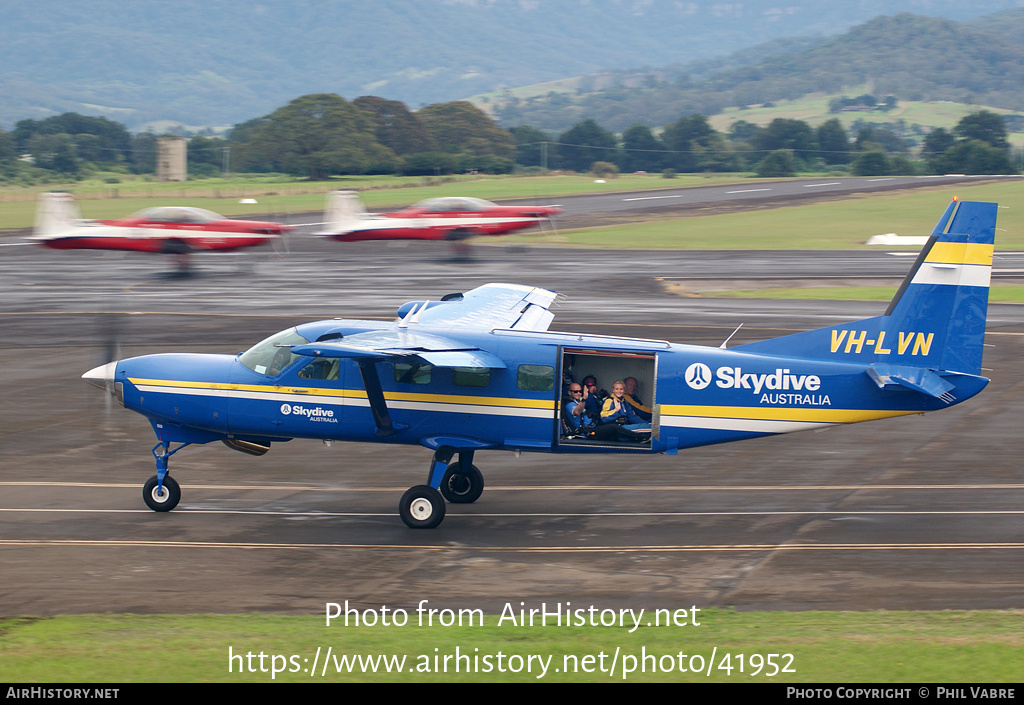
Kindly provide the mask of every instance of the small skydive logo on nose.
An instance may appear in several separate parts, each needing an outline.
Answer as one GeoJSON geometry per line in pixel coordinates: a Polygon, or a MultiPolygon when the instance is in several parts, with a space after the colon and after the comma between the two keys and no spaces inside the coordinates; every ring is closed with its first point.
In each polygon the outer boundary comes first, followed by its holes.
{"type": "Polygon", "coordinates": [[[693,363],[685,370],[684,378],[687,384],[692,388],[698,390],[703,389],[709,386],[711,382],[712,376],[710,368],[706,364],[700,363],[693,363]]]}
{"type": "Polygon", "coordinates": [[[291,414],[291,405],[287,403],[281,405],[280,410],[282,414],[287,415],[291,414]]]}

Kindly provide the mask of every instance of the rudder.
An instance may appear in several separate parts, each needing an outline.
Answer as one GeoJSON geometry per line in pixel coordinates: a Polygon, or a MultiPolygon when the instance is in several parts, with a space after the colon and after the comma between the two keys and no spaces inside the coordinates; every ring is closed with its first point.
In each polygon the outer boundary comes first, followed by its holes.
{"type": "Polygon", "coordinates": [[[55,191],[42,193],[38,197],[36,219],[33,234],[35,238],[41,239],[50,237],[66,230],[77,221],[81,220],[80,212],[72,194],[65,192],[55,191]]]}
{"type": "Polygon", "coordinates": [[[357,228],[357,224],[366,218],[366,209],[358,193],[351,191],[342,191],[333,191],[328,194],[324,217],[328,233],[337,234],[348,232],[357,228]]]}

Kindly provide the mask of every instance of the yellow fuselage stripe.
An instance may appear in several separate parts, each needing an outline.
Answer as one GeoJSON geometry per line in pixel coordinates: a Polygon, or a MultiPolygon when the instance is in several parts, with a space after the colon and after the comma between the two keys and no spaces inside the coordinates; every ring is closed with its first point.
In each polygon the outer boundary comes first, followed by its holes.
{"type": "MultiPolygon", "coordinates": [[[[358,399],[367,399],[366,391],[360,390],[283,386],[255,385],[130,378],[130,382],[135,385],[221,390],[226,391],[244,391],[289,394],[298,393],[313,396],[329,396],[358,399]]],[[[432,402],[544,409],[554,409],[555,402],[551,400],[541,400],[458,395],[394,392],[384,392],[385,399],[392,401],[432,402]]]]}
{"type": "Polygon", "coordinates": [[[923,413],[923,411],[862,409],[829,409],[721,406],[661,405],[661,417],[669,416],[788,421],[832,423],[850,423],[897,416],[923,413]]]}

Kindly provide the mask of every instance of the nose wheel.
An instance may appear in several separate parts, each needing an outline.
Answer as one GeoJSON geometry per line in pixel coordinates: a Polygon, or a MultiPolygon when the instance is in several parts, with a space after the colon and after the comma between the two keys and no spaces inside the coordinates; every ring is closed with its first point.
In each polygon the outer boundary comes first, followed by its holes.
{"type": "Polygon", "coordinates": [[[170,448],[170,443],[161,441],[151,450],[156,462],[157,474],[152,477],[143,485],[143,500],[151,510],[159,512],[168,512],[175,508],[179,503],[181,496],[180,486],[168,473],[168,459],[175,453],[191,443],[184,443],[173,449],[170,448]]]}
{"type": "Polygon", "coordinates": [[[441,523],[445,515],[445,501],[439,491],[426,485],[419,485],[411,488],[404,494],[400,502],[399,509],[402,520],[408,527],[416,529],[427,529],[434,528],[441,523]]]}
{"type": "Polygon", "coordinates": [[[143,498],[147,506],[154,511],[161,512],[166,512],[175,508],[179,502],[181,497],[180,487],[176,481],[167,474],[164,478],[161,487],[157,476],[153,475],[145,484],[143,488],[143,498]]]}

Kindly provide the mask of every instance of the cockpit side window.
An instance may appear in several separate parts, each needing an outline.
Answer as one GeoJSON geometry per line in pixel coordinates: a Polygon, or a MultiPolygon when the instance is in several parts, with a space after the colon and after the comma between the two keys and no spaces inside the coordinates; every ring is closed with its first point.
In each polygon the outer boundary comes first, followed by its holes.
{"type": "Polygon", "coordinates": [[[291,354],[291,346],[304,344],[311,342],[300,335],[292,328],[276,334],[262,341],[239,356],[239,360],[248,368],[260,374],[271,376],[276,376],[302,356],[291,354]]]}
{"type": "Polygon", "coordinates": [[[298,378],[303,379],[333,381],[338,381],[340,374],[340,358],[330,358],[316,357],[298,372],[298,378]]]}

